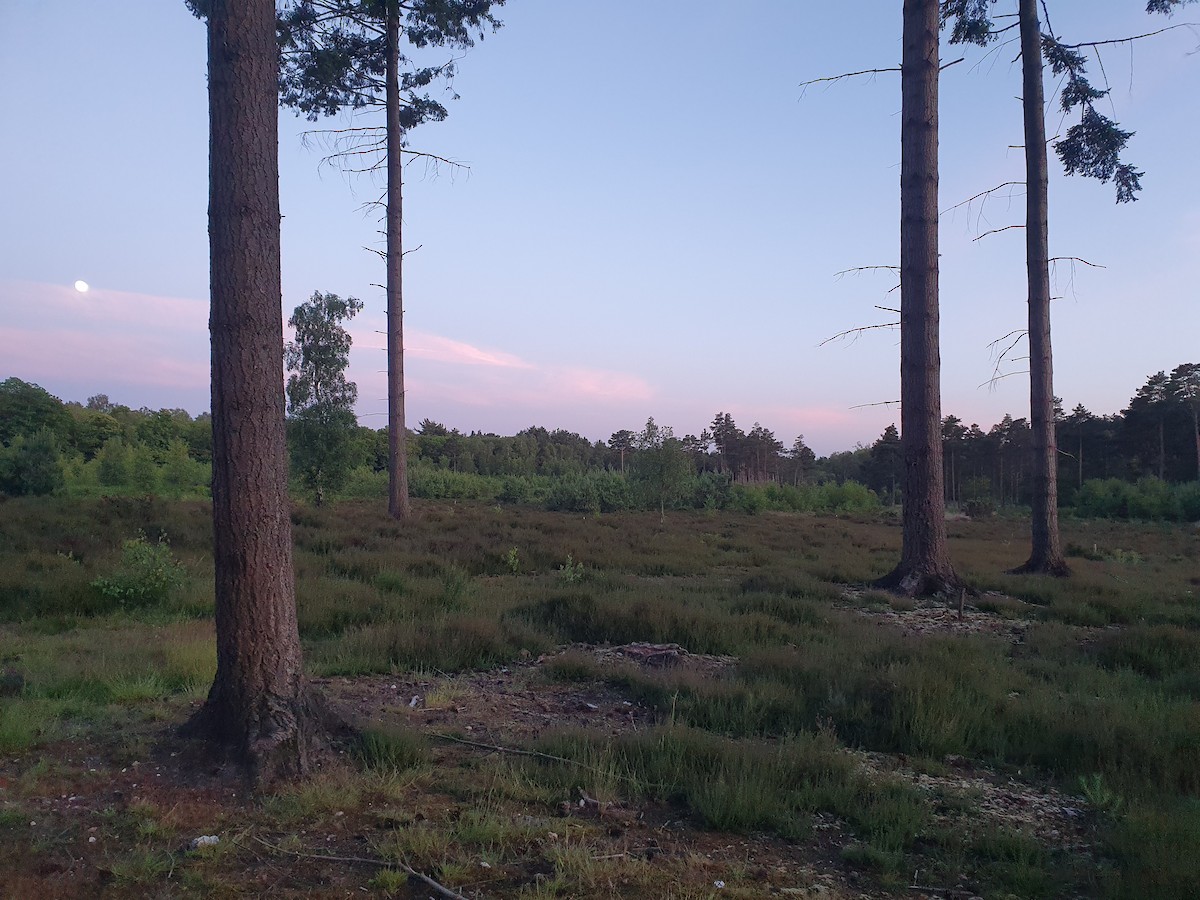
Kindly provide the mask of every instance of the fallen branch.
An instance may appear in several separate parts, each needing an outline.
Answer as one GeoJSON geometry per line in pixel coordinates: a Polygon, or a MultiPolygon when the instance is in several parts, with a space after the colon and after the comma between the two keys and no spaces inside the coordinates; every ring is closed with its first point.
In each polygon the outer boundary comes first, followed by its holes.
{"type": "Polygon", "coordinates": [[[439,739],[477,748],[506,754],[536,758],[572,766],[586,771],[635,783],[637,779],[619,773],[590,766],[572,759],[536,751],[491,744],[470,740],[439,732],[429,732],[430,736],[439,739]]]}
{"type": "Polygon", "coordinates": [[[469,900],[465,896],[446,887],[402,862],[386,860],[379,858],[351,857],[309,853],[291,850],[277,846],[255,836],[256,841],[276,853],[287,854],[298,858],[331,862],[351,863],[369,865],[384,868],[394,868],[403,871],[411,878],[419,882],[439,896],[456,900],[469,900]]]}

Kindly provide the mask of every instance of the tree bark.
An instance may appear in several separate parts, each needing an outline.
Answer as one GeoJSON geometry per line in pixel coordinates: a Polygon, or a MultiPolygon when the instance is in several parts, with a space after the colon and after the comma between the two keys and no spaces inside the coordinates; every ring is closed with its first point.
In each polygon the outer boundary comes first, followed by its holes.
{"type": "Polygon", "coordinates": [[[946,536],[940,390],[938,219],[938,142],[939,6],[937,0],[903,0],[901,212],[901,434],[904,465],[902,521],[902,551],[900,564],[877,584],[911,595],[956,592],[960,584],[949,559],[946,536]]]}
{"type": "Polygon", "coordinates": [[[389,515],[405,521],[411,517],[407,464],[407,448],[405,416],[402,271],[403,266],[402,171],[402,146],[403,134],[400,121],[399,71],[400,45],[400,9],[396,0],[388,0],[386,23],[386,88],[385,92],[387,173],[386,236],[386,282],[389,460],[389,515]]]}
{"type": "Polygon", "coordinates": [[[303,774],[308,769],[317,708],[304,686],[296,615],[285,439],[277,138],[278,55],[273,0],[214,0],[208,20],[210,132],[210,246],[213,461],[213,503],[217,674],[205,704],[184,731],[228,747],[259,781],[303,774]]]}
{"type": "Polygon", "coordinates": [[[1036,0],[1019,0],[1019,20],[1023,81],[1023,108],[1027,189],[1026,241],[1028,294],[1028,334],[1030,353],[1032,483],[1031,556],[1016,572],[1065,576],[1071,574],[1061,550],[1058,520],[1057,448],[1054,403],[1050,310],[1048,211],[1048,165],[1046,144],[1041,36],[1036,0]]]}

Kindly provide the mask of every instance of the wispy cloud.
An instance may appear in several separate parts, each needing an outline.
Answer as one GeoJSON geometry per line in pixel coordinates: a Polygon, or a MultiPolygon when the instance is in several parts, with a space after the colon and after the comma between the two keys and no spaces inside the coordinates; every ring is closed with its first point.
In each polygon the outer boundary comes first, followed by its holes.
{"type": "MultiPolygon", "coordinates": [[[[481,366],[520,369],[533,369],[534,365],[512,354],[493,349],[487,349],[439,335],[406,328],[405,339],[405,354],[407,358],[416,358],[454,365],[481,366]]],[[[386,346],[385,336],[375,329],[355,325],[349,328],[356,348],[383,350],[386,346]]]]}
{"type": "MultiPolygon", "coordinates": [[[[206,404],[209,376],[208,301],[97,289],[82,294],[65,285],[0,281],[0,342],[5,348],[1,378],[11,375],[38,382],[77,400],[89,391],[123,390],[137,397],[134,404],[206,404]]],[[[406,385],[411,417],[445,418],[467,428],[480,427],[513,431],[532,423],[585,429],[592,416],[620,418],[626,409],[647,407],[657,394],[648,380],[630,373],[578,366],[544,365],[495,347],[484,347],[441,335],[410,329],[406,331],[406,385]]],[[[365,315],[350,323],[354,341],[349,375],[359,386],[359,411],[366,423],[381,424],[378,415],[386,408],[385,337],[378,322],[365,315]]]]}

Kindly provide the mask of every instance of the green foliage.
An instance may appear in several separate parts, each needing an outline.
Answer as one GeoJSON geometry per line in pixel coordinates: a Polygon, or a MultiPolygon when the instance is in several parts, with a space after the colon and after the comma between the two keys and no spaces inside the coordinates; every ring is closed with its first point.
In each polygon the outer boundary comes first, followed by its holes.
{"type": "Polygon", "coordinates": [[[1075,494],[1075,508],[1078,515],[1095,518],[1181,521],[1200,521],[1200,483],[1195,482],[1173,485],[1148,475],[1131,484],[1116,478],[1087,480],[1075,494]]]}
{"type": "Polygon", "coordinates": [[[558,568],[557,573],[558,580],[564,584],[569,585],[573,585],[578,583],[584,579],[586,572],[585,568],[582,563],[575,561],[571,554],[567,554],[565,563],[558,568]]]}
{"type": "Polygon", "coordinates": [[[141,607],[162,604],[181,588],[186,578],[184,570],[173,554],[164,535],[155,542],[150,542],[143,532],[136,537],[124,542],[120,567],[110,576],[97,578],[91,585],[102,595],[125,607],[141,607]]]}
{"type": "Polygon", "coordinates": [[[61,401],[37,385],[25,382],[18,378],[10,377],[0,383],[0,444],[9,444],[18,436],[29,436],[44,430],[52,433],[56,445],[61,446],[70,432],[71,420],[61,401]]]}
{"type": "Polygon", "coordinates": [[[96,458],[98,484],[109,487],[116,487],[125,486],[129,480],[130,472],[131,454],[121,437],[117,436],[107,439],[96,458]]]}
{"type": "Polygon", "coordinates": [[[287,382],[289,426],[289,445],[293,467],[318,504],[323,502],[327,493],[344,485],[354,464],[350,454],[354,441],[356,422],[353,406],[357,396],[357,387],[345,378],[352,338],[341,325],[362,309],[362,302],[354,298],[343,299],[332,293],[315,292],[310,299],[296,308],[288,324],[295,329],[295,340],[285,347],[285,364],[290,373],[287,382]]]}
{"type": "Polygon", "coordinates": [[[636,450],[631,469],[632,483],[640,489],[647,505],[658,507],[661,516],[665,514],[665,509],[676,504],[685,494],[693,469],[691,462],[670,427],[659,427],[651,417],[642,432],[637,435],[634,442],[636,450]]]}
{"type": "Polygon", "coordinates": [[[1109,787],[1100,773],[1094,773],[1090,776],[1080,776],[1079,781],[1080,790],[1083,796],[1092,807],[1099,812],[1112,816],[1118,816],[1122,809],[1124,804],[1123,798],[1109,787]]]}
{"type": "Polygon", "coordinates": [[[16,496],[30,495],[39,496],[50,494],[61,488],[64,483],[63,467],[54,436],[51,432],[44,428],[28,436],[16,435],[7,448],[0,447],[0,493],[16,496]]]}

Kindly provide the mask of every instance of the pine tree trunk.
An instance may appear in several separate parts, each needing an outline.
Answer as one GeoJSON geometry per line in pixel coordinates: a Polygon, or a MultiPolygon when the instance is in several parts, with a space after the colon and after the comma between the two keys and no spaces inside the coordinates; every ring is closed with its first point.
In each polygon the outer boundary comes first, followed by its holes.
{"type": "Polygon", "coordinates": [[[1068,575],[1069,570],[1061,550],[1058,521],[1057,454],[1050,316],[1048,212],[1048,166],[1046,145],[1041,37],[1036,0],[1019,0],[1019,20],[1023,81],[1023,103],[1027,193],[1026,241],[1028,292],[1028,334],[1030,353],[1031,440],[1033,470],[1031,536],[1031,556],[1016,572],[1068,575]]]}
{"type": "Polygon", "coordinates": [[[1160,481],[1165,480],[1165,418],[1160,415],[1160,419],[1158,425],[1158,477],[1160,481]]]}
{"type": "Polygon", "coordinates": [[[1200,480],[1200,414],[1198,414],[1196,406],[1192,408],[1194,433],[1197,463],[1197,479],[1200,480]]]}
{"type": "Polygon", "coordinates": [[[210,240],[214,554],[217,673],[205,704],[184,731],[228,747],[262,782],[305,773],[318,716],[303,681],[295,602],[285,439],[277,143],[278,57],[273,0],[214,1],[208,20],[210,131],[210,240]]]}
{"type": "Polygon", "coordinates": [[[387,53],[385,106],[386,112],[387,188],[386,221],[386,270],[389,467],[389,515],[405,521],[411,516],[408,481],[404,378],[402,269],[403,265],[402,216],[402,131],[400,123],[399,72],[400,42],[400,12],[397,0],[388,0],[386,27],[387,53]]]}
{"type": "Polygon", "coordinates": [[[955,591],[960,584],[949,560],[944,512],[943,455],[941,435],[938,254],[938,138],[939,6],[937,0],[903,0],[901,211],[901,409],[903,457],[902,551],[900,564],[878,584],[913,596],[955,591]]]}

